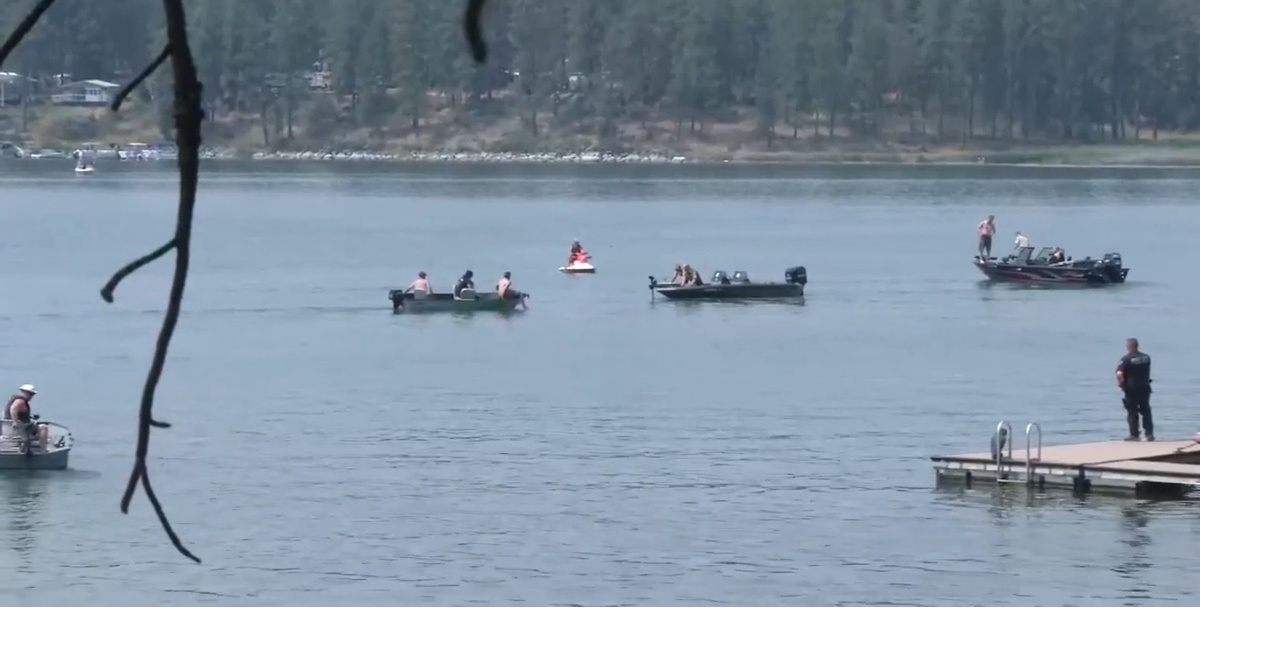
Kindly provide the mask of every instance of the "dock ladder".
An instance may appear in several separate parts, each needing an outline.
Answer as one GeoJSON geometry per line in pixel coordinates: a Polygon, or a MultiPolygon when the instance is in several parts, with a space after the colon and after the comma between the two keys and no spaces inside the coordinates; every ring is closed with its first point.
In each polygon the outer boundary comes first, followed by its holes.
{"type": "Polygon", "coordinates": [[[1042,433],[1038,423],[1031,422],[1025,427],[1024,479],[1020,480],[1012,477],[1010,472],[1015,462],[1012,434],[1012,426],[1007,421],[1000,421],[991,437],[991,456],[995,463],[997,483],[1024,483],[1029,486],[1034,482],[1035,465],[1042,459],[1042,433]],[[1033,458],[1032,447],[1033,432],[1035,437],[1035,452],[1033,458]]]}
{"type": "Polygon", "coordinates": [[[995,463],[997,483],[1008,482],[1006,471],[1008,462],[1012,462],[1013,449],[1012,444],[1012,426],[1007,421],[1000,421],[997,426],[991,438],[991,456],[995,463]]]}

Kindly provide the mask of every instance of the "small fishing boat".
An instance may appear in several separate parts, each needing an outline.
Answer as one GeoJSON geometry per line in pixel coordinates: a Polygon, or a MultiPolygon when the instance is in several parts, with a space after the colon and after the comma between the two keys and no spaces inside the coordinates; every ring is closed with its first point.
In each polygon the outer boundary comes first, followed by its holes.
{"type": "Polygon", "coordinates": [[[77,162],[74,171],[77,175],[83,175],[95,173],[96,171],[95,167],[89,162],[83,159],[82,159],[77,162]]]}
{"type": "Polygon", "coordinates": [[[74,439],[71,432],[67,427],[51,422],[37,422],[38,426],[46,428],[48,435],[47,448],[42,451],[37,440],[24,437],[10,436],[11,422],[4,420],[0,433],[0,471],[31,471],[64,470],[68,468],[69,457],[74,439]]]}
{"type": "Polygon", "coordinates": [[[730,275],[723,271],[716,271],[713,275],[711,282],[699,285],[688,285],[657,281],[653,276],[649,276],[651,293],[656,292],[671,300],[726,300],[803,298],[804,287],[807,283],[807,271],[802,265],[784,270],[784,282],[752,282],[746,273],[739,271],[730,275]]]}
{"type": "Polygon", "coordinates": [[[530,296],[522,292],[515,292],[513,297],[503,298],[496,292],[484,292],[478,293],[471,290],[463,290],[458,297],[450,293],[443,293],[394,289],[389,291],[388,297],[392,303],[393,313],[479,312],[505,312],[527,307],[526,301],[530,296]]]}

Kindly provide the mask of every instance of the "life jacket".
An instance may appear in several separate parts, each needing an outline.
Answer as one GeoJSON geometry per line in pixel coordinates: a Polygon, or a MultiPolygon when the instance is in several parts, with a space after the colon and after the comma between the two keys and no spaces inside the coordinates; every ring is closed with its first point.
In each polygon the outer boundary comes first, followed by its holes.
{"type": "Polygon", "coordinates": [[[9,399],[4,408],[3,413],[3,419],[9,421],[16,421],[20,423],[26,424],[31,422],[31,415],[30,402],[24,397],[20,395],[14,395],[9,399]],[[25,400],[25,411],[19,415],[16,419],[11,416],[11,409],[14,401],[21,399],[25,400]]]}

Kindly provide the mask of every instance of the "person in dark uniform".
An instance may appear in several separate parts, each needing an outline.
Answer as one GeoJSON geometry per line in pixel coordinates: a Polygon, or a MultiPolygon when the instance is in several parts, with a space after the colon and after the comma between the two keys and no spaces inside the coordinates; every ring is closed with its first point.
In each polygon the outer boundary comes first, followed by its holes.
{"type": "Polygon", "coordinates": [[[1151,357],[1139,350],[1139,344],[1137,338],[1129,338],[1126,342],[1126,353],[1120,360],[1115,373],[1116,380],[1123,393],[1123,405],[1127,412],[1127,419],[1129,434],[1126,441],[1139,441],[1139,417],[1147,440],[1154,441],[1154,424],[1150,406],[1151,386],[1151,357]]]}

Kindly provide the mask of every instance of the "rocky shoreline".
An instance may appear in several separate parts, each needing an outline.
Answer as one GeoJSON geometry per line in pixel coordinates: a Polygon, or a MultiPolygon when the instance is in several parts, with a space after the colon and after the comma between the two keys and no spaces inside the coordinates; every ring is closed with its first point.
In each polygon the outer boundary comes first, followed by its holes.
{"type": "MultiPolygon", "coordinates": [[[[495,164],[652,164],[727,163],[818,165],[852,164],[873,165],[972,165],[977,164],[1021,166],[1181,168],[1199,168],[1198,151],[1145,151],[1122,147],[1074,151],[1070,148],[1053,148],[958,152],[916,153],[885,150],[847,153],[797,152],[726,152],[696,157],[659,151],[618,153],[595,151],[569,152],[471,152],[417,151],[396,152],[353,150],[260,151],[251,153],[229,148],[204,147],[199,154],[205,160],[249,160],[283,162],[367,162],[495,164]]],[[[177,154],[170,147],[162,150],[154,148],[135,154],[113,150],[98,150],[97,159],[119,156],[123,160],[174,160],[177,154]]],[[[55,158],[68,156],[60,153],[52,155],[29,154],[30,158],[55,158]]]]}
{"type": "MultiPolygon", "coordinates": [[[[565,153],[475,152],[418,152],[396,153],[361,151],[286,151],[264,152],[259,151],[250,156],[253,160],[284,161],[357,161],[499,163],[684,163],[690,161],[685,156],[650,153],[643,154],[635,153],[617,154],[593,151],[565,153]]],[[[235,158],[218,155],[209,158],[235,158]]]]}

